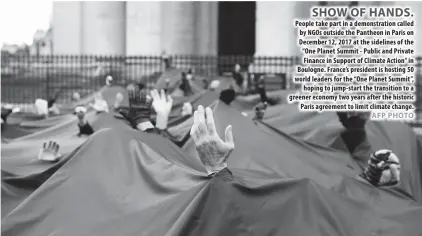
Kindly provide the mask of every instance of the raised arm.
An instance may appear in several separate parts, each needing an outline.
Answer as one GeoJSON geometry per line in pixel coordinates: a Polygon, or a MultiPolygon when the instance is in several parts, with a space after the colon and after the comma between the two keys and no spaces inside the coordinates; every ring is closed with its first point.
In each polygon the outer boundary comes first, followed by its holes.
{"type": "Polygon", "coordinates": [[[87,110],[85,107],[81,106],[76,106],[74,114],[77,116],[78,120],[78,125],[79,131],[78,136],[86,135],[90,135],[94,133],[94,130],[87,120],[85,119],[85,115],[87,111],[87,110]]]}
{"type": "Polygon", "coordinates": [[[168,118],[172,108],[173,101],[170,95],[166,95],[163,89],[160,93],[156,90],[152,90],[151,92],[151,96],[153,100],[152,103],[152,107],[155,111],[157,115],[156,118],[156,128],[160,130],[167,130],[168,118]]]}
{"type": "Polygon", "coordinates": [[[128,96],[129,100],[129,110],[122,108],[118,111],[130,124],[133,128],[138,130],[143,131],[154,128],[150,121],[151,113],[151,101],[147,99],[146,93],[141,91],[138,86],[132,84],[127,87],[128,96]]]}
{"type": "Polygon", "coordinates": [[[209,176],[212,176],[221,171],[227,168],[227,160],[234,148],[234,143],[231,124],[225,128],[225,140],[223,141],[218,135],[216,129],[212,110],[208,106],[205,110],[203,106],[198,106],[198,110],[194,114],[194,122],[190,134],[195,144],[198,155],[205,167],[209,176]]]}
{"type": "MultiPolygon", "coordinates": [[[[155,128],[153,132],[157,133],[172,141],[175,144],[180,147],[182,147],[190,137],[188,132],[182,139],[176,137],[170,133],[167,129],[168,123],[168,118],[172,108],[173,101],[170,95],[166,95],[163,89],[160,93],[156,90],[152,90],[151,93],[152,100],[153,98],[152,106],[156,113],[157,114],[156,119],[156,124],[155,128]]],[[[182,116],[187,116],[192,113],[192,108],[190,103],[185,103],[182,110],[182,116]],[[190,105],[190,110],[188,109],[190,105]]]]}
{"type": "Polygon", "coordinates": [[[117,109],[119,109],[124,98],[123,94],[119,93],[117,93],[115,99],[114,106],[114,110],[117,111],[119,110],[117,109]]]}
{"type": "Polygon", "coordinates": [[[106,101],[104,99],[101,93],[96,93],[94,96],[94,102],[93,104],[89,104],[91,108],[92,107],[97,113],[105,112],[108,113],[109,111],[108,105],[106,101]]]}
{"type": "MultiPolygon", "coordinates": [[[[370,113],[358,112],[336,112],[340,122],[346,130],[342,132],[341,136],[349,151],[353,155],[356,151],[359,146],[363,145],[368,142],[366,133],[365,128],[366,123],[369,118],[370,113]]],[[[355,158],[361,159],[363,158],[367,158],[367,155],[364,155],[364,157],[359,157],[355,156],[355,158]]]]}
{"type": "Polygon", "coordinates": [[[360,176],[361,177],[371,184],[377,187],[397,185],[400,181],[400,165],[398,157],[390,150],[379,150],[371,155],[370,159],[368,161],[368,165],[360,176]]]}

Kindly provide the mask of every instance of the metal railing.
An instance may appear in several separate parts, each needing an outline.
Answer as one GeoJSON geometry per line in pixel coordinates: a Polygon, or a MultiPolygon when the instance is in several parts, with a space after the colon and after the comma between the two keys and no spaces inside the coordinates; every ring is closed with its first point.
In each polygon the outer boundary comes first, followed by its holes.
{"type": "MultiPolygon", "coordinates": [[[[47,99],[61,90],[59,101],[64,103],[68,102],[73,92],[79,92],[81,96],[89,94],[103,86],[105,77],[111,75],[115,83],[124,85],[132,81],[142,81],[153,84],[165,68],[164,60],[173,67],[186,71],[190,69],[195,73],[209,79],[224,75],[232,71],[235,64],[239,64],[245,72],[259,74],[272,74],[271,79],[266,81],[269,90],[298,88],[291,83],[295,65],[300,64],[300,57],[264,57],[242,56],[170,56],[167,60],[160,56],[88,56],[84,55],[34,56],[3,54],[1,58],[1,95],[2,103],[33,103],[37,97],[47,99]]],[[[422,57],[417,57],[415,67],[416,83],[418,99],[415,104],[418,110],[422,112],[422,57]]],[[[417,119],[422,125],[422,114],[417,119]]]]}

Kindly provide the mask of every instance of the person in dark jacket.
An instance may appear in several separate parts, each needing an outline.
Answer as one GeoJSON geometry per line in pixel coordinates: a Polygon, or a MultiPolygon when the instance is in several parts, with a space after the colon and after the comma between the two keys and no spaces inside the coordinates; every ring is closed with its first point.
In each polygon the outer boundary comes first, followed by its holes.
{"type": "Polygon", "coordinates": [[[189,80],[187,78],[187,74],[184,72],[182,72],[181,75],[181,83],[179,87],[183,92],[184,94],[184,96],[189,96],[193,94],[193,93],[189,80]]]}
{"type": "Polygon", "coordinates": [[[60,90],[56,92],[56,94],[52,97],[49,98],[47,102],[48,106],[48,109],[49,113],[54,113],[52,114],[58,115],[60,113],[59,108],[58,108],[56,103],[58,98],[60,95],[63,89],[60,89],[60,90]]]}
{"type": "Polygon", "coordinates": [[[169,55],[164,51],[161,56],[164,67],[164,70],[166,70],[170,68],[171,68],[171,59],[169,55]]]}
{"type": "Polygon", "coordinates": [[[267,92],[266,94],[265,80],[265,76],[262,76],[258,79],[257,84],[257,90],[260,96],[261,102],[263,103],[267,103],[268,101],[267,92]]]}
{"type": "Polygon", "coordinates": [[[242,88],[244,80],[243,76],[241,72],[241,68],[239,64],[236,64],[234,70],[232,74],[233,78],[234,79],[236,84],[241,88],[242,88]]]}
{"type": "Polygon", "coordinates": [[[167,94],[171,92],[170,89],[170,80],[171,79],[167,78],[166,77],[165,82],[164,92],[167,94]]]}

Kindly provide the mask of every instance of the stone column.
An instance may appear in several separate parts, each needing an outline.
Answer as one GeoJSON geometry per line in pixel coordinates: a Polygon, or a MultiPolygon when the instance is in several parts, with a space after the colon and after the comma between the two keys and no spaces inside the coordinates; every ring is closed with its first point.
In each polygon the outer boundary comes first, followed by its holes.
{"type": "Polygon", "coordinates": [[[201,55],[217,55],[218,47],[217,43],[218,37],[218,2],[209,2],[205,1],[203,2],[196,2],[195,7],[196,34],[196,46],[195,53],[201,55]]]}
{"type": "Polygon", "coordinates": [[[162,7],[161,16],[162,35],[161,38],[162,47],[168,54],[172,55],[176,54],[181,55],[190,55],[195,54],[196,26],[195,11],[195,2],[184,2],[170,1],[168,2],[161,2],[162,7]]]}
{"type": "Polygon", "coordinates": [[[82,2],[83,7],[82,10],[82,25],[83,29],[82,42],[82,51],[84,54],[97,55],[125,55],[125,49],[126,27],[125,28],[126,9],[125,2],[82,2]]]}
{"type": "Polygon", "coordinates": [[[81,46],[82,30],[81,18],[82,10],[82,2],[53,2],[52,34],[53,46],[53,53],[57,55],[63,54],[70,55],[78,55],[82,53],[82,44],[81,46]]]}
{"type": "Polygon", "coordinates": [[[401,2],[397,1],[398,2],[395,2],[396,6],[411,7],[414,15],[414,21],[416,25],[415,28],[415,36],[414,38],[416,46],[415,49],[415,54],[420,57],[422,57],[422,2],[416,1],[405,1],[401,2]]]}
{"type": "Polygon", "coordinates": [[[287,1],[283,2],[257,2],[256,17],[256,56],[292,56],[293,48],[296,47],[296,37],[293,26],[293,19],[296,17],[295,12],[295,6],[298,2],[287,1]]]}
{"type": "Polygon", "coordinates": [[[196,35],[195,46],[195,54],[199,56],[194,63],[194,67],[197,73],[204,74],[213,74],[217,72],[217,68],[218,40],[218,2],[210,2],[205,1],[201,2],[195,2],[196,35]],[[204,57],[206,56],[213,56],[211,57],[204,57]]]}
{"type": "Polygon", "coordinates": [[[290,88],[290,82],[296,62],[294,57],[300,55],[300,51],[298,45],[297,31],[294,27],[294,20],[298,18],[304,19],[309,18],[311,6],[316,6],[319,2],[286,2],[257,2],[256,19],[256,50],[254,63],[248,68],[249,72],[259,73],[275,73],[286,78],[286,87],[290,88]],[[267,56],[280,57],[286,57],[284,58],[272,59],[272,61],[263,58],[262,60],[258,58],[267,56]]]}
{"type": "Polygon", "coordinates": [[[136,2],[128,1],[126,4],[126,55],[149,55],[158,56],[162,53],[161,42],[161,2],[136,2]]]}

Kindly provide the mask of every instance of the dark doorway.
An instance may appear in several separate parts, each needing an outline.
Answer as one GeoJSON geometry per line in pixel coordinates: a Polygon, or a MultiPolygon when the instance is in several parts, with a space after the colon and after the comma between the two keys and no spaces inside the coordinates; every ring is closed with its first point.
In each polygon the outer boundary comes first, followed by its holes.
{"type": "Polygon", "coordinates": [[[255,52],[255,20],[256,16],[255,12],[256,8],[256,2],[236,2],[219,2],[218,37],[218,51],[219,55],[247,55],[252,56],[255,52]]]}

